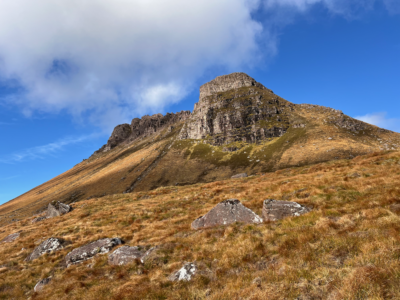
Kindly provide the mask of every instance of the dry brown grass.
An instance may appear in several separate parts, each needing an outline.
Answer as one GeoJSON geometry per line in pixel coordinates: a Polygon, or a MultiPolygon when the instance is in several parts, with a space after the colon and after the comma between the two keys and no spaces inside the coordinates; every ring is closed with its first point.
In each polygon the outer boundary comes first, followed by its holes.
{"type": "MultiPolygon", "coordinates": [[[[257,144],[243,144],[240,150],[230,153],[223,150],[223,146],[212,146],[196,140],[182,140],[176,139],[182,124],[178,124],[172,133],[168,133],[166,129],[143,139],[139,139],[128,145],[121,145],[109,152],[98,155],[82,162],[70,170],[11,201],[0,206],[0,226],[11,222],[16,219],[23,219],[41,211],[52,201],[57,200],[66,203],[89,198],[98,198],[106,195],[121,194],[134,184],[134,191],[149,191],[161,186],[170,186],[199,183],[213,182],[226,179],[237,173],[259,174],[283,168],[303,166],[338,159],[343,159],[384,149],[398,149],[400,145],[400,134],[382,130],[374,126],[368,126],[366,131],[354,132],[327,122],[337,114],[319,107],[297,106],[293,114],[305,120],[307,124],[305,128],[291,128],[281,137],[263,141],[257,144]]],[[[325,165],[308,167],[304,171],[315,175],[320,167],[320,172],[336,174],[338,167],[325,165]]],[[[304,192],[299,195],[290,195],[293,184],[279,187],[275,192],[288,193],[287,197],[305,198],[311,192],[304,192]]],[[[352,182],[352,172],[343,173],[342,183],[352,182]]],[[[235,193],[244,197],[253,192],[246,188],[235,193]]],[[[289,176],[296,175],[291,170],[280,173],[289,176]]],[[[319,183],[325,184],[330,180],[326,175],[319,183]]],[[[380,184],[375,181],[370,184],[380,184]]],[[[260,195],[265,190],[260,189],[260,195]]]]}
{"type": "Polygon", "coordinates": [[[400,299],[400,216],[389,209],[392,204],[400,203],[400,152],[382,152],[359,157],[352,160],[342,160],[304,167],[291,168],[244,179],[220,181],[183,187],[164,187],[152,191],[108,196],[75,203],[73,211],[67,215],[33,224],[29,218],[2,228],[1,238],[22,229],[21,237],[13,243],[0,245],[0,299],[119,299],[400,299]],[[263,200],[269,198],[290,200],[314,207],[313,211],[307,215],[259,225],[237,224],[197,231],[190,230],[191,222],[221,201],[229,198],[238,198],[246,206],[260,214],[263,200]],[[108,266],[107,255],[98,256],[93,260],[66,269],[62,262],[66,254],[73,249],[100,238],[120,236],[127,245],[163,245],[160,255],[143,266],[136,262],[126,266],[108,266]],[[171,283],[166,279],[170,273],[180,268],[185,261],[196,261],[210,270],[208,275],[199,276],[189,283],[171,283]],[[42,240],[50,237],[62,237],[71,243],[63,250],[47,255],[28,263],[23,260],[42,240]],[[55,279],[39,294],[33,292],[33,287],[39,280],[51,275],[55,279]],[[252,283],[255,278],[262,280],[260,285],[252,283]],[[361,177],[351,177],[356,172],[361,177]]]}

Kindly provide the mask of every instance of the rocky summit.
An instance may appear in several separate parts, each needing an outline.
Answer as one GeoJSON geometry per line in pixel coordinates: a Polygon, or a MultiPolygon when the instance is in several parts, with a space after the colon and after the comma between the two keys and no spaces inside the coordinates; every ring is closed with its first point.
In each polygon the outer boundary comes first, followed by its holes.
{"type": "MultiPolygon", "coordinates": [[[[66,205],[84,200],[93,199],[116,194],[149,191],[165,186],[183,186],[229,179],[233,176],[246,180],[245,174],[249,177],[292,167],[304,166],[329,161],[347,159],[380,151],[397,150],[400,146],[400,134],[368,124],[345,115],[341,110],[310,104],[295,104],[279,96],[259,82],[244,73],[235,73],[227,75],[220,76],[201,86],[199,100],[194,106],[193,112],[185,111],[176,113],[158,114],[133,119],[130,124],[123,124],[116,126],[106,144],[92,155],[68,171],[16,198],[0,207],[0,224],[6,224],[36,214],[38,218],[34,222],[42,220],[41,214],[45,212],[49,203],[62,203],[66,205]]],[[[68,214],[59,213],[61,220],[68,219],[68,214]]]]}

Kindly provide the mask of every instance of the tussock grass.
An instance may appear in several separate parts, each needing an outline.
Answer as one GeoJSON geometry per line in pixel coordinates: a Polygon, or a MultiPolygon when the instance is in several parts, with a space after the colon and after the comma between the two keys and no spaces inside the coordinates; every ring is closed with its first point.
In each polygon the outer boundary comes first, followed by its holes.
{"type": "Polygon", "coordinates": [[[400,215],[390,206],[400,203],[400,152],[382,152],[363,156],[350,160],[341,160],[309,166],[291,168],[243,179],[228,180],[182,187],[165,187],[146,192],[112,195],[74,203],[74,210],[67,215],[32,224],[30,218],[2,227],[1,238],[21,229],[21,235],[14,243],[0,244],[0,299],[261,299],[400,299],[400,215]],[[195,231],[190,228],[191,222],[208,211],[218,203],[229,198],[236,198],[260,215],[264,199],[286,199],[313,207],[313,211],[303,216],[259,225],[236,224],[195,231]],[[84,263],[65,268],[63,260],[67,253],[73,249],[101,238],[120,236],[127,245],[160,246],[160,251],[143,265],[137,261],[125,266],[109,266],[106,255],[100,255],[84,263]],[[40,242],[49,237],[60,237],[67,241],[65,248],[28,263],[23,260],[40,242]],[[199,275],[191,282],[170,283],[167,279],[168,275],[177,270],[187,261],[196,261],[206,272],[199,275]],[[40,293],[34,293],[33,288],[38,281],[51,275],[54,280],[40,293]],[[356,172],[361,176],[351,177],[356,172]]]}

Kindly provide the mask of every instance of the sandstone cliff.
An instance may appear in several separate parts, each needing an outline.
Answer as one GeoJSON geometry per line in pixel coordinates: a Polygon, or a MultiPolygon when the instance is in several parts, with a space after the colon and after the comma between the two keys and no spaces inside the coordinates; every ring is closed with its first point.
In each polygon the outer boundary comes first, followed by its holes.
{"type": "Polygon", "coordinates": [[[286,132],[290,125],[289,115],[293,109],[293,104],[279,97],[249,76],[243,73],[235,73],[218,77],[214,80],[200,87],[200,100],[195,105],[193,113],[185,124],[180,134],[180,139],[205,139],[215,145],[227,144],[240,141],[249,143],[253,143],[267,138],[280,137],[286,132]]]}
{"type": "Polygon", "coordinates": [[[103,152],[107,152],[119,145],[125,142],[125,144],[133,142],[139,138],[143,138],[158,132],[164,129],[168,126],[170,126],[169,131],[170,131],[174,128],[173,125],[179,122],[185,121],[190,115],[190,111],[182,111],[175,114],[173,113],[167,113],[165,116],[159,113],[151,116],[144,116],[140,119],[141,118],[134,118],[130,124],[123,124],[116,126],[111,135],[107,143],[98,150],[93,154],[98,154],[103,152]]]}

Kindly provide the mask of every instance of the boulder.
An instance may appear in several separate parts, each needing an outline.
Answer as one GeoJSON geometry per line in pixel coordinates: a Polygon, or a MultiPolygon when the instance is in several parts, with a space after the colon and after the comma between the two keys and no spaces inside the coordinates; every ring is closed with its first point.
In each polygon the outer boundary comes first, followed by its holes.
{"type": "Polygon", "coordinates": [[[51,218],[55,217],[60,216],[69,212],[72,210],[70,206],[66,204],[62,203],[58,201],[57,202],[53,201],[52,203],[49,203],[46,216],[47,218],[51,218]]]}
{"type": "Polygon", "coordinates": [[[168,279],[171,281],[190,281],[192,278],[196,273],[197,269],[195,263],[186,263],[181,269],[171,274],[168,279]]]}
{"type": "Polygon", "coordinates": [[[43,287],[50,283],[51,279],[51,277],[49,277],[44,279],[43,279],[38,282],[35,286],[34,288],[34,292],[38,292],[42,291],[43,287]]]}
{"type": "Polygon", "coordinates": [[[132,262],[136,260],[140,260],[141,262],[141,258],[145,255],[146,252],[145,249],[139,246],[132,247],[128,246],[124,246],[117,249],[112,253],[108,256],[108,261],[110,265],[125,265],[132,262]]]}
{"type": "Polygon", "coordinates": [[[93,257],[98,254],[103,254],[107,253],[114,247],[123,243],[119,238],[104,238],[106,239],[101,239],[83,246],[75,249],[68,253],[65,260],[67,267],[74,264],[77,264],[92,258],[93,257]]]}
{"type": "Polygon", "coordinates": [[[311,209],[295,202],[285,201],[281,201],[269,199],[264,201],[263,207],[262,214],[264,221],[276,221],[288,217],[298,216],[302,215],[311,211],[311,209]]]}
{"type": "Polygon", "coordinates": [[[237,174],[231,177],[231,178],[235,179],[236,178],[244,178],[248,177],[247,173],[239,173],[241,174],[237,174]]]}
{"type": "Polygon", "coordinates": [[[200,217],[194,221],[191,225],[193,229],[197,229],[217,226],[220,225],[228,225],[237,222],[241,222],[251,224],[258,224],[264,222],[261,218],[251,210],[242,205],[240,201],[236,199],[228,199],[218,204],[204,216],[200,217]]]}
{"type": "Polygon", "coordinates": [[[9,243],[13,242],[20,236],[20,232],[16,232],[16,233],[11,234],[4,238],[0,243],[9,243]]]}
{"type": "Polygon", "coordinates": [[[26,261],[31,261],[38,258],[43,255],[47,253],[51,253],[51,252],[59,250],[63,248],[64,240],[63,240],[56,238],[49,238],[43,242],[36,248],[34,250],[25,260],[26,261]]]}

